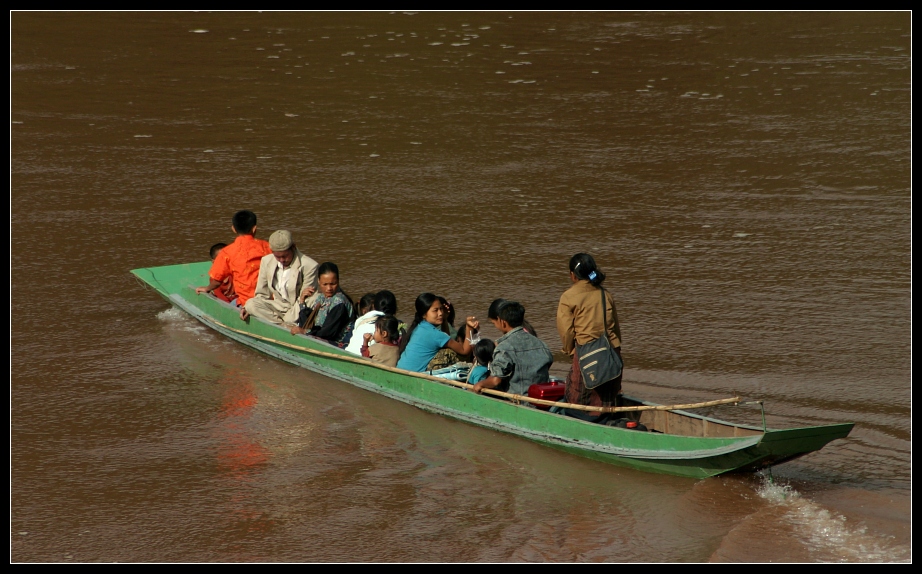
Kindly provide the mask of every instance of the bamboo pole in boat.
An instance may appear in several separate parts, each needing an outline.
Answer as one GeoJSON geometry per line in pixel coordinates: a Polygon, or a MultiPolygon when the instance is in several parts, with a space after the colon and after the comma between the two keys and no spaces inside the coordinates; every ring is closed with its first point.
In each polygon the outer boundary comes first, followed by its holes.
{"type": "MultiPolygon", "coordinates": [[[[696,403],[673,405],[650,405],[615,407],[607,407],[591,406],[540,399],[489,389],[483,389],[481,393],[509,399],[514,402],[528,402],[533,404],[593,412],[613,413],[619,412],[657,411],[684,410],[739,403],[741,397],[735,397],[696,403]]],[[[353,363],[373,366],[377,368],[405,375],[409,375],[469,390],[474,386],[467,383],[404,370],[373,362],[367,359],[346,355],[342,355],[313,349],[254,334],[228,326],[206,315],[202,315],[202,318],[224,329],[256,339],[310,354],[353,363]]]]}

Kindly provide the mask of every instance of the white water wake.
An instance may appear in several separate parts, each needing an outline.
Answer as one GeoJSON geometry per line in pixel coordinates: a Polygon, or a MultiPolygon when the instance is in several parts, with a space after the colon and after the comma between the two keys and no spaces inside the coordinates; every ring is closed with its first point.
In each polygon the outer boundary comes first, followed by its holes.
{"type": "Polygon", "coordinates": [[[781,519],[794,531],[803,542],[808,552],[819,562],[911,562],[911,548],[894,542],[892,537],[869,533],[865,525],[852,521],[804,497],[789,485],[773,483],[766,476],[757,491],[761,498],[782,509],[781,519]]]}

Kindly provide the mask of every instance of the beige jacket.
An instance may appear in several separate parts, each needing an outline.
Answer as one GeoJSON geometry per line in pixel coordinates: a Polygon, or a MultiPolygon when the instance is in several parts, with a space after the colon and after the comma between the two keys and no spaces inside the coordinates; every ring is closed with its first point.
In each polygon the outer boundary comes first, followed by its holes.
{"type": "MultiPolygon", "coordinates": [[[[319,286],[317,277],[318,263],[295,248],[295,255],[291,265],[291,269],[286,282],[284,291],[289,295],[286,299],[275,276],[281,273],[274,255],[270,253],[262,258],[255,292],[255,298],[272,300],[275,307],[284,313],[293,308],[297,309],[298,298],[305,287],[313,286],[316,292],[319,286]]],[[[286,315],[286,322],[291,319],[286,315]]],[[[312,299],[307,299],[309,305],[312,299]]]]}
{"type": "MultiPolygon", "coordinates": [[[[571,355],[577,345],[585,344],[600,337],[604,328],[602,305],[602,299],[599,289],[586,280],[581,280],[572,285],[560,298],[557,314],[557,329],[561,339],[564,352],[571,355]]],[[[617,348],[621,346],[621,335],[614,300],[609,290],[605,289],[608,336],[613,347],[617,348]]]]}

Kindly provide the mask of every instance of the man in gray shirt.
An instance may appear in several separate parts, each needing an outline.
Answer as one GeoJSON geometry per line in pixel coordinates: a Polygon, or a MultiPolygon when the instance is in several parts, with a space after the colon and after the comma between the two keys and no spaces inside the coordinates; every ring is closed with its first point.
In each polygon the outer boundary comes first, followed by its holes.
{"type": "Polygon", "coordinates": [[[488,377],[475,384],[472,390],[479,393],[483,389],[493,389],[520,395],[527,395],[529,385],[549,381],[548,371],[553,362],[553,355],[545,343],[522,328],[525,310],[520,303],[513,301],[506,301],[498,311],[496,319],[490,319],[503,334],[497,341],[488,377]]]}

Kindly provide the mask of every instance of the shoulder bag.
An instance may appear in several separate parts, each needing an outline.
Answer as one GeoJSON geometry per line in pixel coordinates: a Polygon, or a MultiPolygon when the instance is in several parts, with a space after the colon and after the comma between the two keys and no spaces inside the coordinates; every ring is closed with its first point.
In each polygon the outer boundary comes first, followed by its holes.
{"type": "Polygon", "coordinates": [[[589,389],[593,389],[620,376],[623,369],[623,362],[620,356],[612,347],[608,337],[607,326],[607,307],[603,288],[599,287],[602,295],[603,333],[599,338],[582,345],[577,345],[577,353],[584,386],[589,389]]]}
{"type": "Polygon", "coordinates": [[[297,326],[308,331],[309,331],[313,328],[318,311],[321,304],[317,304],[312,308],[303,303],[300,304],[299,315],[297,321],[297,326]]]}

